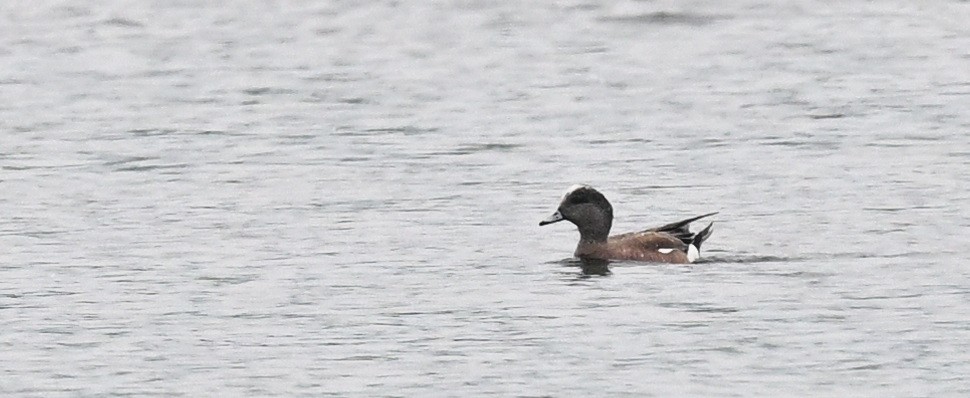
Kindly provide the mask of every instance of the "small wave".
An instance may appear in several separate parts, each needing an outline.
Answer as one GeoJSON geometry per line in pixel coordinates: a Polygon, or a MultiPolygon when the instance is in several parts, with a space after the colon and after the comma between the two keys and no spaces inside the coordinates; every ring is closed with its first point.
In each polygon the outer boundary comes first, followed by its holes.
{"type": "Polygon", "coordinates": [[[149,128],[128,129],[127,133],[140,137],[145,137],[162,136],[171,134],[176,133],[175,129],[149,128]]]}
{"type": "MultiPolygon", "coordinates": [[[[693,265],[705,264],[732,263],[736,264],[749,263],[786,262],[804,261],[807,258],[797,257],[789,257],[769,255],[717,255],[703,257],[694,262],[693,265]]],[[[603,260],[593,262],[589,260],[582,260],[575,258],[568,258],[549,262],[551,264],[559,264],[565,267],[576,267],[593,270],[607,269],[611,265],[665,265],[665,263],[642,262],[630,261],[607,261],[603,260]]],[[[683,264],[670,264],[673,265],[685,265],[683,264]]]]}
{"type": "Polygon", "coordinates": [[[114,18],[107,19],[101,22],[104,25],[108,26],[112,26],[132,28],[140,28],[145,27],[143,23],[131,19],[116,17],[114,18]]]}
{"type": "Polygon", "coordinates": [[[652,13],[625,15],[607,16],[599,19],[608,22],[653,25],[675,25],[698,26],[707,25],[720,20],[729,19],[729,16],[721,15],[713,15],[696,13],[674,12],[661,11],[652,13]]]}
{"type": "Polygon", "coordinates": [[[776,262],[783,262],[804,261],[804,258],[794,257],[789,257],[769,255],[718,255],[714,256],[710,256],[702,257],[693,264],[718,263],[753,263],[776,262]]]}
{"type": "Polygon", "coordinates": [[[188,164],[161,164],[159,165],[136,165],[125,167],[120,167],[115,169],[114,171],[121,172],[141,172],[159,170],[182,169],[190,167],[188,164]]]}
{"type": "MultiPolygon", "coordinates": [[[[382,127],[360,129],[357,133],[364,135],[398,134],[407,136],[416,135],[420,135],[428,133],[436,133],[439,129],[434,127],[428,128],[408,125],[406,126],[382,127]]],[[[354,135],[352,134],[343,134],[346,135],[354,135]]]]}
{"type": "Polygon", "coordinates": [[[115,160],[109,161],[103,163],[104,166],[115,166],[128,164],[140,162],[157,160],[160,158],[156,157],[135,156],[127,157],[115,160]]]}
{"type": "Polygon", "coordinates": [[[294,90],[276,87],[258,86],[260,87],[252,87],[241,90],[242,93],[251,96],[274,95],[288,95],[296,93],[294,90]]]}
{"type": "Polygon", "coordinates": [[[734,307],[720,306],[713,305],[709,303],[676,302],[662,302],[657,304],[664,308],[681,309],[688,312],[707,313],[730,313],[739,312],[740,310],[734,307]]]}

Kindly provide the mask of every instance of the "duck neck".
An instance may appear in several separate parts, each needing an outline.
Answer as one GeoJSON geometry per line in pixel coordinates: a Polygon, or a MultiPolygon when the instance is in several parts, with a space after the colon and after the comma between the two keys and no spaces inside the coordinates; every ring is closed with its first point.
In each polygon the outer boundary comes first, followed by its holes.
{"type": "Polygon", "coordinates": [[[611,220],[607,218],[603,217],[579,228],[581,245],[583,243],[591,243],[595,244],[604,243],[608,240],[609,233],[611,228],[611,220]]]}
{"type": "Polygon", "coordinates": [[[580,230],[581,236],[574,253],[578,257],[585,259],[605,259],[609,257],[606,252],[609,228],[585,228],[580,230]]]}

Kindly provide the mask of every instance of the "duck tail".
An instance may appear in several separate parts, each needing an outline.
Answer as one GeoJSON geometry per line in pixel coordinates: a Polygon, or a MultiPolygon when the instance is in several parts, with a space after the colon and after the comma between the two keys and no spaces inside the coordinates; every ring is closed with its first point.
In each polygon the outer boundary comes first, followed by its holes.
{"type": "Polygon", "coordinates": [[[693,238],[688,246],[688,260],[692,263],[697,260],[700,256],[700,248],[702,244],[713,232],[713,221],[708,226],[696,234],[693,238]]]}

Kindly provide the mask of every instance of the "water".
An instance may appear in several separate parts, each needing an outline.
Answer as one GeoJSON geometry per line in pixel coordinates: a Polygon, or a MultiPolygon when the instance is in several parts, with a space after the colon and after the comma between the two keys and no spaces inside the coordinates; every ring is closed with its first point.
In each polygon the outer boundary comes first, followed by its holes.
{"type": "Polygon", "coordinates": [[[103,2],[97,7],[57,1],[0,4],[0,347],[0,393],[5,396],[807,396],[965,396],[970,394],[970,242],[970,135],[970,2],[774,2],[747,0],[738,2],[670,1],[561,2],[538,5],[485,1],[429,2],[103,2]],[[578,233],[566,223],[538,228],[568,186],[582,181],[602,189],[616,209],[615,233],[720,210],[703,262],[688,266],[611,263],[609,275],[585,275],[570,258],[578,233]]]}

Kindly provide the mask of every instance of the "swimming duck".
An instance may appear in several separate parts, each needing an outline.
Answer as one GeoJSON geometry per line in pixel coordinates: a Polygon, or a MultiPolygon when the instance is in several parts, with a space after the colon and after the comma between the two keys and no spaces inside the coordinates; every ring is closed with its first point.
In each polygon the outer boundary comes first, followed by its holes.
{"type": "Polygon", "coordinates": [[[713,222],[696,234],[689,231],[689,223],[718,213],[710,213],[638,232],[609,236],[613,218],[613,209],[606,197],[594,188],[586,185],[575,185],[569,189],[562,199],[556,212],[538,224],[542,226],[566,220],[576,225],[580,233],[580,240],[574,254],[581,259],[622,260],[673,263],[691,263],[700,258],[700,246],[712,233],[713,222]]]}

